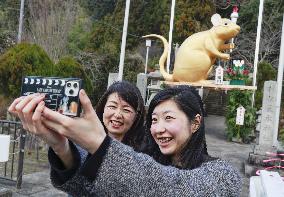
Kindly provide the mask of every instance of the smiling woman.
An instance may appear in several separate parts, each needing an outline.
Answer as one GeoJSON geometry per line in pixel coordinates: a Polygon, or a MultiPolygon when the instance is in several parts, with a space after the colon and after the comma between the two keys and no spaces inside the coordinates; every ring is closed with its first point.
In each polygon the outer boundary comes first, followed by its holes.
{"type": "Polygon", "coordinates": [[[166,89],[158,93],[151,102],[148,112],[146,122],[147,130],[146,134],[148,143],[144,152],[152,156],[160,163],[167,165],[172,165],[179,168],[186,169],[192,169],[200,166],[203,162],[207,162],[212,160],[216,160],[216,158],[210,157],[207,152],[207,148],[205,138],[205,132],[203,115],[204,113],[203,104],[201,99],[197,92],[194,88],[186,86],[178,86],[176,87],[166,89]]]}
{"type": "Polygon", "coordinates": [[[107,90],[101,98],[99,102],[96,107],[96,112],[99,118],[103,123],[105,130],[109,136],[123,143],[132,147],[136,150],[139,150],[144,136],[144,127],[143,129],[145,111],[144,106],[143,99],[138,88],[130,83],[126,81],[120,81],[112,84],[107,90]]]}
{"type": "Polygon", "coordinates": [[[109,135],[114,138],[120,141],[122,141],[123,138],[127,132],[131,127],[133,124],[136,117],[136,110],[119,96],[118,93],[114,93],[110,94],[107,100],[106,104],[104,108],[103,118],[103,122],[106,128],[109,135]]]}
{"type": "Polygon", "coordinates": [[[166,100],[159,104],[154,110],[152,114],[152,124],[150,129],[151,133],[161,152],[165,155],[171,155],[174,157],[178,157],[180,152],[185,144],[189,141],[193,133],[198,130],[193,127],[199,126],[201,117],[198,113],[196,116],[196,124],[191,124],[189,120],[184,112],[178,108],[177,104],[172,100],[166,100]]]}

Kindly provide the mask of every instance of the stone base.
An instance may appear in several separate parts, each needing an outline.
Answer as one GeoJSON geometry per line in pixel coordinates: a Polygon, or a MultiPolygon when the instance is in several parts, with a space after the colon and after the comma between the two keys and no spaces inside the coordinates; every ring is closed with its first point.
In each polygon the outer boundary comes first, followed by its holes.
{"type": "MultiPolygon", "coordinates": [[[[256,176],[257,176],[256,173],[257,170],[264,170],[264,168],[269,166],[273,166],[276,164],[274,163],[266,163],[262,165],[250,164],[247,162],[244,163],[244,168],[245,174],[247,177],[256,176]]],[[[277,171],[280,175],[281,176],[283,177],[284,175],[284,171],[282,170],[280,170],[276,168],[271,171],[277,171]]]]}
{"type": "Polygon", "coordinates": [[[256,176],[256,171],[262,168],[261,167],[261,166],[252,165],[247,162],[244,163],[244,168],[245,174],[247,177],[256,176]]]}
{"type": "Polygon", "coordinates": [[[254,150],[254,154],[258,155],[267,156],[267,154],[265,153],[269,152],[276,153],[277,151],[277,147],[270,146],[266,145],[268,146],[260,145],[256,145],[254,150]]]}
{"type": "Polygon", "coordinates": [[[242,139],[240,138],[233,137],[232,140],[232,142],[241,143],[242,143],[242,139]]]}
{"type": "Polygon", "coordinates": [[[267,164],[262,161],[269,158],[268,157],[267,155],[254,154],[256,153],[250,153],[248,159],[248,164],[252,165],[261,166],[267,166],[267,164]]]}
{"type": "MultiPolygon", "coordinates": [[[[253,153],[249,153],[249,156],[247,162],[245,162],[245,175],[248,176],[255,176],[257,170],[263,169],[266,167],[268,167],[278,165],[278,163],[271,161],[273,162],[263,162],[263,160],[267,160],[269,158],[278,158],[280,157],[270,156],[266,153],[268,152],[275,153],[281,153],[274,147],[266,147],[257,145],[255,148],[253,153]]],[[[283,177],[283,171],[281,170],[279,172],[283,177]]]]}

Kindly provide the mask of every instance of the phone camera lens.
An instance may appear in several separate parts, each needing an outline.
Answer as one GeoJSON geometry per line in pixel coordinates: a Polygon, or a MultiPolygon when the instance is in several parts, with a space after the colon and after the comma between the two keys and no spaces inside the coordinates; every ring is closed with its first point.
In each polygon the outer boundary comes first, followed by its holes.
{"type": "Polygon", "coordinates": [[[75,82],[73,85],[74,88],[77,88],[78,86],[77,82],[76,84],[75,82]]]}
{"type": "Polygon", "coordinates": [[[71,83],[67,83],[67,87],[71,87],[71,83]]]}
{"type": "Polygon", "coordinates": [[[74,92],[71,88],[71,90],[69,90],[69,94],[72,95],[74,94],[74,92]]]}

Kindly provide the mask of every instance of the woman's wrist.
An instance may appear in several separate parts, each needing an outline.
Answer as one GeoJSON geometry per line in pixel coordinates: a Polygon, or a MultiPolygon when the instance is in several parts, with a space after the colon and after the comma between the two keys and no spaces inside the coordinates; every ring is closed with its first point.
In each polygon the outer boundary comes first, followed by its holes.
{"type": "Polygon", "coordinates": [[[54,152],[59,156],[59,155],[63,155],[69,152],[70,148],[69,142],[67,138],[63,141],[65,142],[59,143],[55,143],[57,144],[50,145],[54,152]]]}
{"type": "Polygon", "coordinates": [[[98,149],[101,145],[105,139],[106,137],[106,133],[103,134],[99,136],[95,136],[92,138],[91,138],[89,143],[87,143],[87,145],[86,149],[89,153],[94,154],[98,149]]]}
{"type": "Polygon", "coordinates": [[[90,153],[82,166],[80,173],[82,175],[89,179],[91,181],[93,181],[96,177],[99,169],[102,164],[103,160],[104,159],[111,142],[111,138],[110,137],[106,135],[102,143],[95,153],[91,154],[90,153]]]}
{"type": "Polygon", "coordinates": [[[66,169],[68,169],[72,168],[74,161],[70,145],[68,140],[66,138],[64,145],[59,147],[58,146],[56,147],[52,147],[52,148],[57,156],[60,158],[66,169]]]}

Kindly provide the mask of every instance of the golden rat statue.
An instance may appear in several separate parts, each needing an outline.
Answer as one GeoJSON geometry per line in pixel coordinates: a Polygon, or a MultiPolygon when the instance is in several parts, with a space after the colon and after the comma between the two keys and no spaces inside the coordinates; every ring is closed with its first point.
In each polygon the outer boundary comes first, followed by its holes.
{"type": "Polygon", "coordinates": [[[154,34],[143,36],[144,38],[151,37],[156,37],[162,40],[164,46],[164,50],[159,62],[160,67],[160,71],[166,81],[192,82],[196,82],[205,83],[208,76],[212,69],[212,67],[217,57],[226,60],[230,60],[230,55],[225,53],[219,52],[228,49],[234,49],[234,43],[225,44],[224,45],[225,41],[229,40],[237,35],[240,31],[240,27],[228,19],[222,18],[219,14],[215,14],[211,17],[211,21],[214,26],[209,30],[193,34],[185,40],[178,50],[175,59],[173,74],[170,74],[165,71],[164,65],[166,61],[168,52],[168,43],[166,39],[162,36],[154,34]]]}

